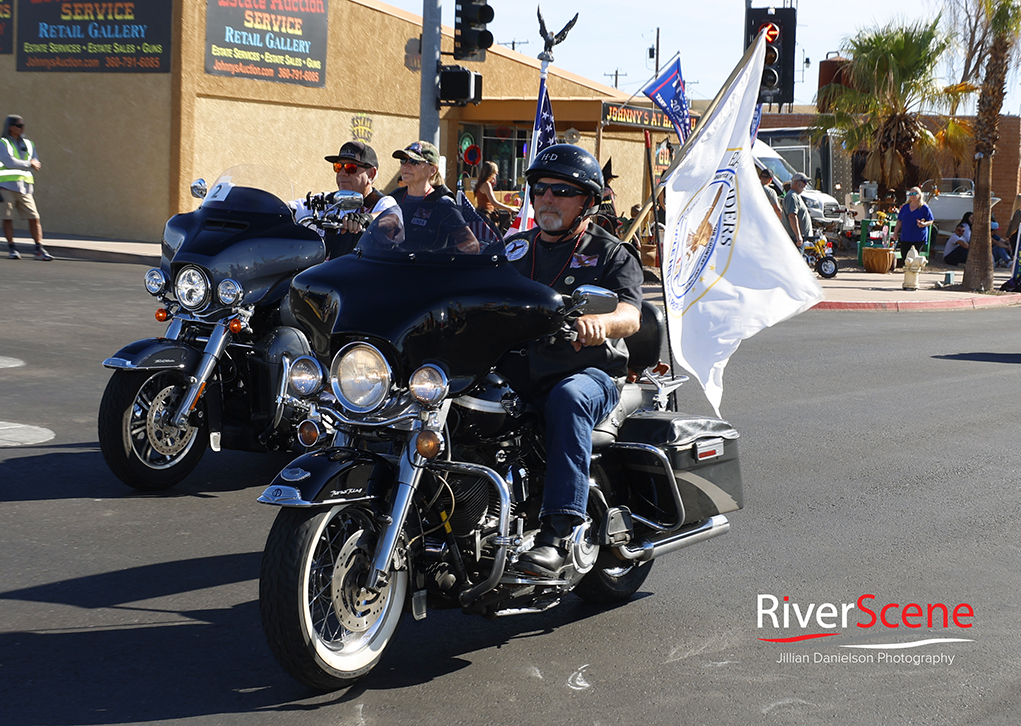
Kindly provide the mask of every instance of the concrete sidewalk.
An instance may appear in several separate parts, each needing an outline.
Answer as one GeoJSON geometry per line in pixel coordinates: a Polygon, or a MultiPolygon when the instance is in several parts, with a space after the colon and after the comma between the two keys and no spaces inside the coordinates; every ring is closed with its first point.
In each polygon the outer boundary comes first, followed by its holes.
{"type": "MultiPolygon", "coordinates": [[[[903,274],[899,272],[884,274],[842,270],[831,280],[817,278],[826,298],[814,308],[822,310],[861,310],[894,311],[967,309],[1021,305],[1021,294],[999,293],[999,287],[1010,277],[1007,269],[995,269],[994,274],[994,292],[989,294],[968,293],[942,288],[947,270],[940,269],[920,272],[918,291],[903,290],[903,274]]],[[[76,237],[67,235],[46,236],[44,245],[57,261],[70,259],[129,263],[158,266],[160,258],[160,243],[155,243],[76,237]]],[[[24,258],[18,262],[7,259],[5,251],[0,264],[37,264],[32,258],[34,243],[23,231],[15,234],[16,245],[24,258]]],[[[954,271],[955,282],[959,284],[963,276],[963,267],[954,271]]],[[[647,286],[646,293],[655,296],[655,292],[647,286]]]]}

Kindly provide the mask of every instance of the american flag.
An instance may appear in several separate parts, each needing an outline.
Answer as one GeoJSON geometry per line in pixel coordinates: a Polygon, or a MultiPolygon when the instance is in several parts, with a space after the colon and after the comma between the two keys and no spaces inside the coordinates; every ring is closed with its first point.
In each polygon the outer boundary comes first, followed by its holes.
{"type": "Polygon", "coordinates": [[[475,236],[481,243],[486,244],[502,241],[502,236],[495,230],[491,226],[482,216],[478,214],[475,208],[462,191],[458,189],[457,198],[461,211],[463,217],[469,228],[475,236]]]}
{"type": "MultiPolygon", "coordinates": [[[[532,142],[529,151],[529,162],[535,159],[538,154],[546,148],[557,143],[554,118],[547,90],[545,77],[541,75],[537,107],[533,130],[532,142]]],[[[516,232],[530,229],[535,226],[534,215],[531,207],[528,186],[526,185],[523,197],[523,203],[518,215],[511,225],[511,230],[516,232]]]]}

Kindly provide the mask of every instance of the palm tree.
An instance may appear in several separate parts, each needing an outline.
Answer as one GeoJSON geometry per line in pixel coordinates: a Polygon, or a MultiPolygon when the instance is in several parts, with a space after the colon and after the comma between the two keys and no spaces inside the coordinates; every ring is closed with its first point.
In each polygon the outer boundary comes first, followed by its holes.
{"type": "Polygon", "coordinates": [[[998,138],[998,123],[1005,93],[1006,81],[1012,55],[1021,34],[1021,0],[980,0],[992,32],[978,106],[975,133],[976,176],[972,238],[963,279],[964,288],[971,291],[990,290],[993,285],[993,264],[990,226],[991,216],[992,163],[998,138]]]}
{"type": "Polygon", "coordinates": [[[937,82],[937,70],[941,56],[950,48],[950,40],[938,30],[940,20],[938,16],[932,23],[921,22],[906,26],[893,24],[865,29],[845,41],[841,52],[851,58],[832,83],[819,90],[819,105],[825,112],[820,115],[812,132],[817,136],[833,128],[840,132],[846,149],[866,151],[865,178],[877,180],[881,188],[901,188],[912,165],[933,177],[940,177],[938,151],[944,147],[955,153],[964,148],[959,139],[971,137],[968,128],[951,115],[937,116],[938,122],[935,134],[922,121],[922,112],[951,108],[956,100],[974,89],[968,84],[957,84],[942,89],[937,82]]]}

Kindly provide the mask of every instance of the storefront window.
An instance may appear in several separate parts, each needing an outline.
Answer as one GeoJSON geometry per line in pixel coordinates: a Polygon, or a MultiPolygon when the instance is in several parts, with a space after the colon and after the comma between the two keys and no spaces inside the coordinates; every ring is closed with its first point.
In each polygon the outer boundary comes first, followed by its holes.
{"type": "Polygon", "coordinates": [[[482,161],[494,161],[498,167],[498,178],[495,188],[498,192],[520,192],[525,185],[524,173],[528,163],[525,157],[527,143],[532,129],[512,126],[482,125],[465,124],[460,127],[459,135],[457,171],[466,191],[470,190],[479,173],[482,161]],[[475,165],[467,165],[465,158],[472,146],[482,150],[480,163],[475,165]]]}

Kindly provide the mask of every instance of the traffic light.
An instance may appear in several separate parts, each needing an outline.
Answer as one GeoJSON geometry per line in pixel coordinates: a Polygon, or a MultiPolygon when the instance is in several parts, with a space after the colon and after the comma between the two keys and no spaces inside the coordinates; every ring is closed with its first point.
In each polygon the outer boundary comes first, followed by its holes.
{"type": "Polygon", "coordinates": [[[482,99],[482,76],[478,73],[461,66],[442,66],[439,75],[439,97],[440,105],[465,106],[468,102],[478,105],[482,99]]]}
{"type": "Polygon", "coordinates": [[[759,94],[758,103],[773,104],[792,104],[794,99],[794,63],[795,57],[797,12],[795,8],[755,8],[747,7],[746,12],[746,35],[745,48],[751,46],[760,32],[765,30],[766,38],[766,50],[763,74],[759,94]]]}
{"type": "Polygon", "coordinates": [[[454,55],[454,60],[485,61],[485,49],[492,46],[494,39],[493,34],[486,29],[486,24],[492,21],[494,17],[494,9],[488,5],[488,0],[456,0],[455,16],[454,55]]]}

